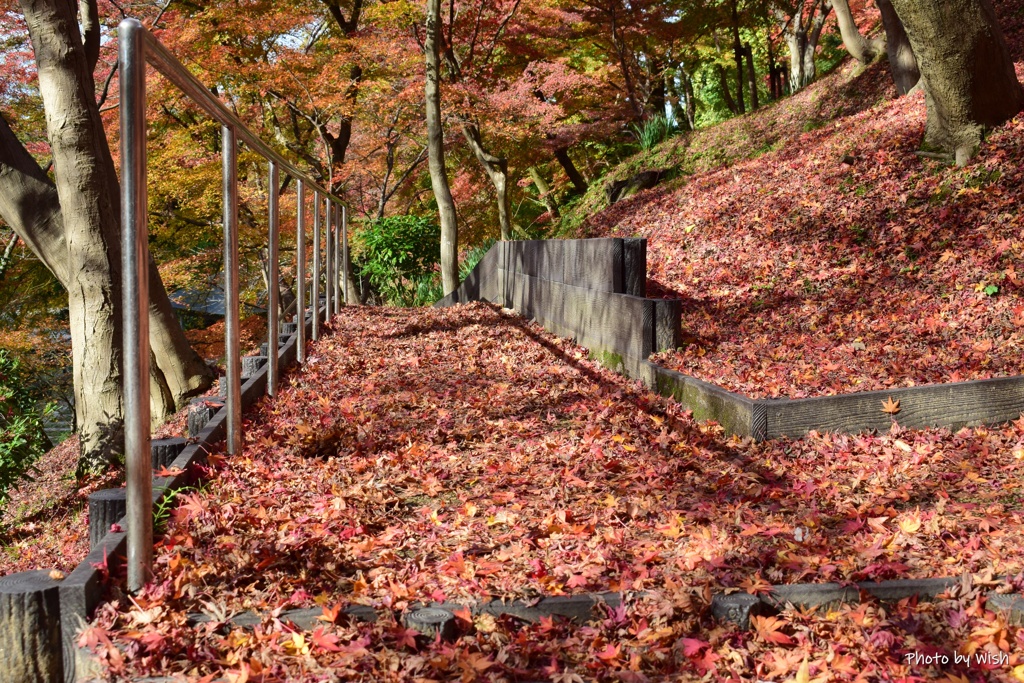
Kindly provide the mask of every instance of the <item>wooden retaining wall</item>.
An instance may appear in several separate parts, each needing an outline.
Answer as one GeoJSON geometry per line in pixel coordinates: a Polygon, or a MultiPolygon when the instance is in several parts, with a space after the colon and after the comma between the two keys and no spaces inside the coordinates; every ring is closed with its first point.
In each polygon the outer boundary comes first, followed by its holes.
{"type": "Polygon", "coordinates": [[[651,386],[663,395],[674,398],[693,412],[694,418],[716,420],[728,433],[751,437],[758,441],[783,437],[799,437],[811,431],[854,433],[869,431],[887,432],[895,419],[902,427],[915,428],[944,427],[954,429],[966,426],[1003,423],[1018,419],[1024,412],[1024,377],[1010,377],[798,399],[753,399],[669,369],[647,362],[646,376],[655,378],[651,386]],[[899,403],[899,413],[890,414],[883,411],[882,403],[890,400],[899,403]]]}
{"type": "Polygon", "coordinates": [[[674,347],[679,344],[681,301],[646,298],[646,239],[610,239],[512,241],[496,243],[458,289],[435,304],[440,307],[478,300],[493,302],[534,320],[555,334],[573,339],[593,352],[606,364],[636,377],[646,376],[645,360],[653,352],[674,347]]]}
{"type": "Polygon", "coordinates": [[[852,433],[889,430],[894,419],[902,426],[912,428],[945,427],[955,429],[965,426],[1002,423],[1019,418],[1024,411],[1024,380],[1021,376],[799,399],[753,399],[647,361],[652,352],[675,348],[680,342],[681,301],[645,298],[646,264],[646,240],[638,239],[500,241],[490,250],[459,288],[437,303],[438,307],[479,300],[500,304],[534,320],[558,336],[572,338],[593,351],[604,364],[642,381],[663,395],[674,398],[701,420],[715,420],[729,433],[761,440],[783,437],[799,437],[811,431],[852,433]],[[899,401],[899,413],[891,414],[882,411],[883,400],[899,401]]]}

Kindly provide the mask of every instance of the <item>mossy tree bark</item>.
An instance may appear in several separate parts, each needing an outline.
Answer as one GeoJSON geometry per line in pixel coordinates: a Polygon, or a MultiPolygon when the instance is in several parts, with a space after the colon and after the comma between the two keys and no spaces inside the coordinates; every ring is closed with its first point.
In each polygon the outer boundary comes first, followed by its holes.
{"type": "Polygon", "coordinates": [[[920,69],[927,105],[926,146],[954,154],[958,164],[964,164],[977,154],[985,129],[1003,123],[1024,109],[1024,91],[1018,81],[1005,39],[989,0],[945,0],[941,2],[928,2],[921,0],[894,0],[893,5],[906,30],[920,69]]]}

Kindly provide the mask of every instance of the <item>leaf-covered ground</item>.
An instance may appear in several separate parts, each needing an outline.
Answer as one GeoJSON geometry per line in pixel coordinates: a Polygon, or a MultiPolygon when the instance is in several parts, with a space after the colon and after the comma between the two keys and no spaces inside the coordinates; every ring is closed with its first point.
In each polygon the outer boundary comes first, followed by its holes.
{"type": "MultiPolygon", "coordinates": [[[[584,229],[587,236],[632,235],[647,237],[649,274],[661,294],[683,298],[686,348],[662,355],[662,364],[754,397],[802,397],[1024,374],[1024,119],[1024,115],[992,132],[975,162],[964,168],[916,155],[926,122],[923,95],[896,99],[885,62],[863,70],[851,64],[780,103],[668,145],[680,146],[676,161],[702,155],[712,163],[683,165],[696,171],[681,188],[649,191],[597,214],[584,229]]],[[[1024,77],[1024,15],[1016,2],[997,2],[1001,23],[1016,56],[1018,77],[1024,77]]]]}
{"type": "Polygon", "coordinates": [[[803,440],[760,445],[723,437],[717,427],[695,423],[679,407],[588,362],[585,351],[484,304],[442,310],[347,309],[313,350],[307,367],[288,376],[277,400],[262,402],[246,419],[246,450],[222,462],[206,491],[184,495],[157,552],[157,581],[141,596],[106,606],[84,640],[111,657],[115,671],[266,676],[265,680],[342,678],[505,680],[631,679],[624,672],[742,673],[772,680],[805,676],[899,670],[908,647],[963,648],[976,641],[999,651],[1019,651],[1018,633],[970,598],[923,608],[876,608],[764,622],[753,636],[713,628],[705,614],[712,589],[763,590],[767,583],[950,575],[1016,575],[1023,569],[1024,422],[998,429],[907,431],[864,437],[810,435],[803,440]],[[547,623],[527,628],[512,622],[462,624],[468,633],[453,645],[418,643],[398,625],[325,624],[315,632],[292,634],[269,614],[279,608],[360,603],[399,610],[411,601],[533,597],[607,590],[653,592],[651,597],[586,628],[547,623]],[[188,613],[229,614],[248,610],[268,613],[259,631],[186,625],[188,613]],[[104,638],[122,646],[116,655],[104,638]]]}
{"type": "MultiPolygon", "coordinates": [[[[56,569],[66,574],[73,570],[89,553],[88,510],[88,496],[97,490],[124,485],[124,473],[116,466],[104,473],[78,481],[75,477],[79,446],[78,436],[71,436],[45,454],[35,465],[35,472],[29,472],[33,480],[24,482],[10,492],[10,499],[0,510],[0,575],[37,569],[56,569]]],[[[187,435],[187,408],[180,411],[153,433],[155,438],[187,435]]]]}

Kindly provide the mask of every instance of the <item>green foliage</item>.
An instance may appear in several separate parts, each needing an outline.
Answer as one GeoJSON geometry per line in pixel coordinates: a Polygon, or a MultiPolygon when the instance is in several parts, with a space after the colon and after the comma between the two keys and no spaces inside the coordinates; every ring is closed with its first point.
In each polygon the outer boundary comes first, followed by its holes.
{"type": "MultiPolygon", "coordinates": [[[[415,290],[411,306],[430,306],[444,296],[443,288],[439,273],[432,272],[413,279],[413,284],[415,290]]],[[[488,239],[481,244],[469,250],[459,268],[459,276],[460,282],[466,279],[490,248],[495,244],[496,240],[488,239]]]]}
{"type": "Polygon", "coordinates": [[[0,503],[6,502],[8,490],[22,480],[32,480],[29,474],[34,464],[46,451],[50,443],[43,429],[42,418],[53,408],[49,405],[41,416],[37,409],[37,398],[30,389],[20,362],[12,357],[4,350],[0,348],[0,503]]]}
{"type": "Polygon", "coordinates": [[[362,258],[360,275],[366,277],[387,303],[394,305],[413,305],[423,286],[424,279],[430,276],[439,260],[440,227],[425,217],[410,215],[388,217],[368,223],[357,235],[362,258]]]}
{"type": "Polygon", "coordinates": [[[677,125],[662,114],[658,114],[645,121],[642,125],[634,124],[632,130],[642,150],[649,151],[659,144],[678,132],[677,125]]]}

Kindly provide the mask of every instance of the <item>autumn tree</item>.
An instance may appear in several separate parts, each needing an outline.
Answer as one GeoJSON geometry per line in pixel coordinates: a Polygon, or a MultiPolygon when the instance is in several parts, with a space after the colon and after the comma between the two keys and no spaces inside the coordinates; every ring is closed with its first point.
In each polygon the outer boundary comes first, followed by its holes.
{"type": "Polygon", "coordinates": [[[458,260],[458,230],[455,208],[447,176],[441,111],[440,68],[441,42],[443,38],[440,8],[441,0],[427,0],[424,47],[425,61],[425,104],[429,159],[428,165],[432,187],[438,208],[441,229],[440,254],[443,293],[447,295],[459,286],[458,260]]]}
{"type": "Polygon", "coordinates": [[[890,0],[874,0],[880,12],[886,37],[886,50],[892,75],[898,94],[903,95],[907,94],[920,82],[920,72],[914,52],[904,27],[890,0]]]}
{"type": "Polygon", "coordinates": [[[875,38],[865,37],[859,30],[848,0],[832,0],[832,4],[837,16],[837,21],[845,47],[852,57],[862,64],[869,64],[885,51],[885,41],[875,38]]]}
{"type": "Polygon", "coordinates": [[[1013,61],[989,0],[952,0],[932,3],[915,0],[894,0],[893,4],[906,30],[920,68],[928,112],[925,140],[926,146],[953,154],[958,164],[963,164],[977,154],[985,128],[1003,123],[1024,109],[1024,91],[1017,79],[1013,61]]]}
{"type": "Polygon", "coordinates": [[[887,53],[891,71],[898,95],[907,94],[918,82],[920,78],[917,62],[902,23],[889,0],[876,0],[875,4],[880,12],[884,33],[884,39],[867,37],[863,35],[856,22],[853,9],[847,0],[832,0],[837,17],[837,21],[844,44],[852,57],[864,64],[870,63],[883,52],[887,53]]]}
{"type": "Polygon", "coordinates": [[[798,0],[794,2],[783,2],[774,10],[781,25],[790,56],[790,73],[789,78],[790,88],[794,91],[801,89],[811,83],[816,77],[815,53],[824,27],[833,7],[831,0],[798,0]]]}
{"type": "MultiPolygon", "coordinates": [[[[120,213],[118,181],[98,105],[93,72],[99,57],[101,27],[96,0],[76,4],[54,0],[22,0],[19,5],[31,44],[53,170],[53,181],[15,135],[6,118],[0,119],[0,215],[67,289],[73,351],[77,422],[81,439],[80,470],[95,469],[116,460],[123,449],[121,367],[120,213]]],[[[165,294],[154,263],[150,262],[152,375],[155,420],[163,417],[210,384],[213,373],[188,346],[165,294]]]]}

